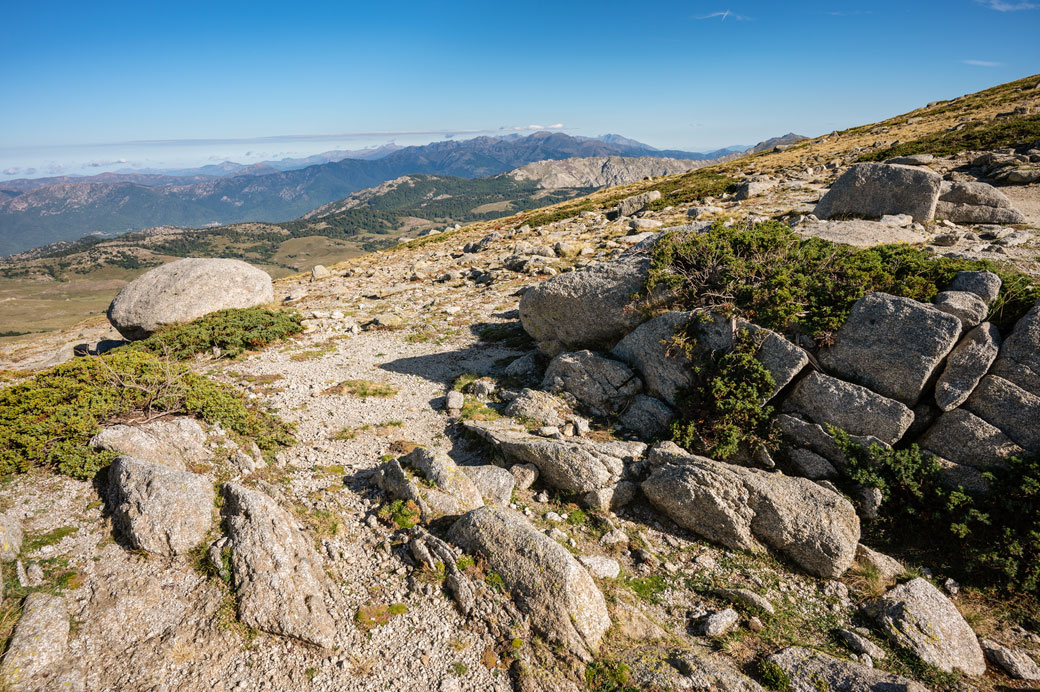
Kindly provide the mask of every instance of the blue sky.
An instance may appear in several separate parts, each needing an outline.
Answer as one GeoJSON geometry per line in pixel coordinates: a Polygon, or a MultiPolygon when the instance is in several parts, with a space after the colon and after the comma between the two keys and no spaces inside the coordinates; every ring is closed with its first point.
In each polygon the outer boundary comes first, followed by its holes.
{"type": "Polygon", "coordinates": [[[392,140],[404,144],[518,128],[558,125],[571,134],[619,133],[662,148],[706,149],[753,142],[790,131],[813,135],[887,117],[921,105],[1040,72],[1040,0],[963,0],[880,2],[740,2],[736,0],[672,2],[381,3],[135,2],[7,3],[0,31],[0,169],[7,178],[35,167],[36,175],[155,165],[197,165],[229,157],[244,162],[374,145],[392,140]],[[279,137],[336,134],[329,139],[279,137]]]}

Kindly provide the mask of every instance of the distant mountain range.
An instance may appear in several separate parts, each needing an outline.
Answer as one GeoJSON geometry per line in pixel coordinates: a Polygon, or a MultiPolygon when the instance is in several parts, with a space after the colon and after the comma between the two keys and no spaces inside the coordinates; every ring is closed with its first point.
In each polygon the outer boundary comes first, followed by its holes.
{"type": "MultiPolygon", "coordinates": [[[[92,233],[115,234],[161,225],[201,227],[249,221],[280,221],[297,218],[316,208],[360,190],[412,173],[469,178],[494,176],[532,162],[583,157],[640,156],[697,160],[714,159],[732,153],[728,150],[706,153],[660,150],[614,134],[596,138],[576,137],[557,132],[539,132],[524,136],[488,137],[437,142],[426,145],[397,148],[394,144],[377,150],[361,150],[365,158],[343,158],[280,171],[271,162],[235,168],[238,164],[156,173],[109,173],[81,178],[71,177],[0,182],[0,256],[58,241],[73,240],[92,233]]],[[[328,157],[359,152],[328,152],[317,157],[328,157]]],[[[277,162],[288,167],[301,159],[277,162]]]]}

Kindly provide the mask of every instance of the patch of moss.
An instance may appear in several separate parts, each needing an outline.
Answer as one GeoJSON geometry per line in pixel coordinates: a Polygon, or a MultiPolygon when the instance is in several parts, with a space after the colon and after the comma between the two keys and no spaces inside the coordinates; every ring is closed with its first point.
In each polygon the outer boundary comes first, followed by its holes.
{"type": "Polygon", "coordinates": [[[668,584],[664,577],[660,575],[651,575],[646,577],[622,577],[620,583],[635,594],[640,599],[652,604],[659,604],[661,601],[661,594],[668,588],[668,584]]]}
{"type": "Polygon", "coordinates": [[[255,441],[262,451],[269,452],[294,442],[290,426],[231,388],[191,371],[184,365],[140,350],[118,349],[102,356],[79,358],[39,373],[31,379],[0,390],[0,438],[6,441],[0,451],[0,477],[37,468],[47,468],[78,478],[90,478],[114,458],[115,453],[93,450],[88,445],[89,440],[104,424],[120,421],[145,420],[173,414],[191,415],[210,423],[218,423],[238,437],[255,441]]]}
{"type": "Polygon", "coordinates": [[[420,522],[421,518],[421,512],[419,506],[412,500],[396,500],[380,508],[378,513],[378,517],[402,530],[411,528],[420,522]]]}
{"type": "Polygon", "coordinates": [[[586,665],[585,674],[586,688],[592,692],[639,692],[639,688],[628,685],[630,671],[627,665],[618,661],[600,659],[592,661],[586,665]]]}
{"type": "Polygon", "coordinates": [[[386,625],[394,617],[407,612],[407,607],[402,603],[390,604],[390,605],[380,603],[360,606],[355,616],[355,623],[359,629],[365,632],[369,632],[378,627],[386,625]]]}
{"type": "Polygon", "coordinates": [[[788,673],[775,663],[767,660],[761,660],[758,666],[758,677],[764,687],[775,692],[780,692],[789,689],[791,680],[788,673]]]}
{"type": "Polygon", "coordinates": [[[64,538],[77,532],[79,528],[72,526],[63,526],[47,533],[27,536],[23,541],[21,550],[22,554],[28,555],[46,546],[54,545],[61,542],[64,538]]]}

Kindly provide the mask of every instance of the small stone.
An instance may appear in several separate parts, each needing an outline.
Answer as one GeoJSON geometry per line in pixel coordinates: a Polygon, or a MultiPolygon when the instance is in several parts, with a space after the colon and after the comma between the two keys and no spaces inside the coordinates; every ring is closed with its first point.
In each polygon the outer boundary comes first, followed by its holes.
{"type": "Polygon", "coordinates": [[[583,555],[578,557],[578,561],[584,566],[593,577],[607,579],[612,579],[617,578],[620,573],[620,565],[616,559],[603,556],[595,556],[583,555]]]}
{"type": "Polygon", "coordinates": [[[464,395],[460,392],[454,390],[449,392],[445,398],[445,408],[449,411],[457,411],[461,410],[465,402],[464,395]]]}
{"type": "Polygon", "coordinates": [[[770,615],[775,615],[775,608],[769,600],[762,596],[747,589],[720,589],[712,592],[713,595],[739,605],[743,605],[750,608],[755,609],[770,615]]]}
{"type": "Polygon", "coordinates": [[[519,490],[528,490],[536,481],[539,474],[538,467],[533,464],[527,463],[515,464],[509,469],[515,480],[515,487],[519,490]]]}
{"type": "Polygon", "coordinates": [[[700,630],[705,636],[712,637],[719,637],[731,631],[739,622],[739,616],[735,610],[731,609],[727,609],[710,614],[700,622],[700,630]]]}
{"type": "Polygon", "coordinates": [[[38,586],[42,584],[45,578],[43,570],[39,563],[30,563],[27,569],[27,581],[29,586],[38,586]]]}
{"type": "Polygon", "coordinates": [[[1040,680],[1040,669],[1032,658],[1023,651],[1011,649],[1002,645],[991,639],[982,639],[980,642],[987,659],[1001,667],[1013,678],[1025,680],[1040,680]]]}
{"type": "Polygon", "coordinates": [[[855,632],[844,629],[839,629],[835,633],[849,649],[855,653],[869,655],[872,659],[879,660],[883,660],[886,656],[885,651],[879,646],[875,644],[865,637],[855,632]]]}

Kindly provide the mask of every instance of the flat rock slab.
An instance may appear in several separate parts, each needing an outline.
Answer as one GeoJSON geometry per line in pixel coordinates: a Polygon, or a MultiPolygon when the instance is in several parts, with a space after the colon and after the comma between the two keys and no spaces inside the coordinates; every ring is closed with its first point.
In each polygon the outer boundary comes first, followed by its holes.
{"type": "Polygon", "coordinates": [[[1011,334],[1005,339],[997,359],[993,365],[991,374],[997,375],[1013,383],[1036,396],[1040,396],[1040,306],[1035,306],[1019,320],[1011,334]]]}
{"type": "Polygon", "coordinates": [[[956,345],[962,330],[960,319],[930,306],[911,299],[873,292],[863,297],[854,305],[846,322],[835,335],[835,344],[817,355],[821,364],[829,372],[841,378],[857,382],[880,394],[912,406],[916,404],[934,372],[956,345]]]}
{"type": "Polygon", "coordinates": [[[791,647],[770,656],[766,660],[778,666],[790,676],[790,692],[820,692],[824,690],[831,692],[927,692],[927,688],[921,684],[903,677],[849,661],[839,659],[818,651],[799,647],[791,647]]]}
{"type": "Polygon", "coordinates": [[[520,515],[507,508],[488,506],[468,512],[453,524],[448,533],[448,539],[467,552],[484,555],[491,569],[499,575],[519,608],[530,615],[532,624],[548,638],[563,645],[580,657],[587,658],[598,649],[604,634],[610,626],[610,619],[603,596],[588,573],[564,547],[539,531],[520,515]]]}
{"type": "Polygon", "coordinates": [[[908,214],[917,222],[926,223],[934,217],[942,180],[941,176],[932,171],[918,167],[876,163],[859,163],[852,166],[838,178],[814,209],[814,214],[821,219],[828,219],[836,216],[853,215],[877,218],[885,215],[908,214]]]}
{"type": "Polygon", "coordinates": [[[852,435],[863,436],[874,436],[883,442],[890,445],[900,440],[914,420],[914,414],[906,405],[863,387],[812,371],[795,386],[783,407],[784,412],[800,414],[822,426],[831,425],[852,435]]]}
{"type": "Polygon", "coordinates": [[[22,610],[22,614],[14,630],[0,670],[5,681],[17,690],[56,689],[45,683],[40,687],[41,678],[46,676],[62,663],[66,656],[70,627],[68,608],[63,597],[37,592],[26,597],[22,610]]]}
{"type": "Polygon", "coordinates": [[[1001,430],[1016,444],[1033,453],[1040,451],[1040,398],[996,375],[986,375],[962,407],[1001,430]]]}
{"type": "Polygon", "coordinates": [[[534,436],[522,431],[493,424],[466,422],[466,429],[495,444],[509,463],[530,463],[538,468],[541,481],[551,487],[571,493],[586,493],[617,484],[624,474],[625,464],[641,457],[646,448],[645,444],[637,442],[595,442],[573,439],[556,440],[534,436]]]}
{"type": "Polygon", "coordinates": [[[629,401],[642,390],[642,382],[629,367],[620,362],[600,356],[588,350],[561,354],[550,362],[543,379],[542,389],[550,391],[567,391],[595,415],[604,416],[611,415],[625,408],[629,401]]]}
{"type": "Polygon", "coordinates": [[[481,465],[479,466],[464,466],[460,467],[477,488],[485,503],[506,506],[510,503],[516,480],[510,471],[502,467],[491,465],[481,465]]]}
{"type": "Polygon", "coordinates": [[[90,440],[91,447],[133,457],[142,461],[163,464],[172,468],[183,470],[187,464],[209,460],[213,456],[206,446],[207,436],[200,423],[192,418],[182,416],[173,418],[158,420],[136,426],[116,425],[105,428],[90,440]]]}
{"type": "Polygon", "coordinates": [[[956,463],[981,469],[1005,466],[1008,458],[1023,455],[1026,450],[1015,444],[1004,432],[963,408],[957,408],[942,414],[938,419],[917,442],[922,450],[956,463]]]}
{"type": "Polygon", "coordinates": [[[874,221],[855,219],[841,220],[819,221],[798,226],[795,230],[800,235],[818,238],[832,242],[864,248],[884,244],[902,243],[913,244],[927,242],[928,236],[910,226],[906,227],[890,225],[874,221]]]}
{"type": "Polygon", "coordinates": [[[912,651],[924,662],[948,672],[959,671],[972,675],[983,675],[986,669],[985,658],[975,634],[951,601],[929,582],[920,577],[895,587],[869,606],[870,612],[885,634],[896,644],[912,651]]]}
{"type": "Polygon", "coordinates": [[[172,555],[183,554],[198,546],[206,536],[213,522],[215,492],[210,481],[203,476],[163,465],[141,461],[128,456],[120,456],[112,463],[109,473],[109,496],[114,526],[137,548],[159,555],[172,555]]]}
{"type": "Polygon", "coordinates": [[[762,551],[766,545],[783,554],[811,574],[826,578],[837,578],[852,565],[860,532],[859,520],[852,505],[843,497],[809,480],[735,466],[686,453],[673,445],[664,444],[651,451],[648,460],[655,467],[640,487],[651,504],[681,526],[708,539],[735,550],[762,551]]]}
{"type": "Polygon", "coordinates": [[[309,539],[290,514],[264,493],[233,483],[224,483],[223,491],[225,499],[224,512],[231,549],[231,563],[240,619],[248,625],[267,632],[296,638],[327,648],[333,647],[336,632],[333,618],[328,607],[330,585],[320,560],[309,539]]]}
{"type": "Polygon", "coordinates": [[[992,323],[984,322],[968,333],[953,350],[948,357],[942,373],[936,383],[935,400],[942,411],[948,411],[961,405],[967,400],[995,360],[1000,349],[1001,339],[998,329],[992,323]]]}
{"type": "Polygon", "coordinates": [[[231,308],[249,308],[274,302],[273,284],[270,276],[264,271],[239,260],[229,259],[188,258],[175,261],[150,270],[125,286],[110,304],[107,314],[109,321],[126,339],[141,339],[166,326],[188,322],[215,311],[231,308]]]}

